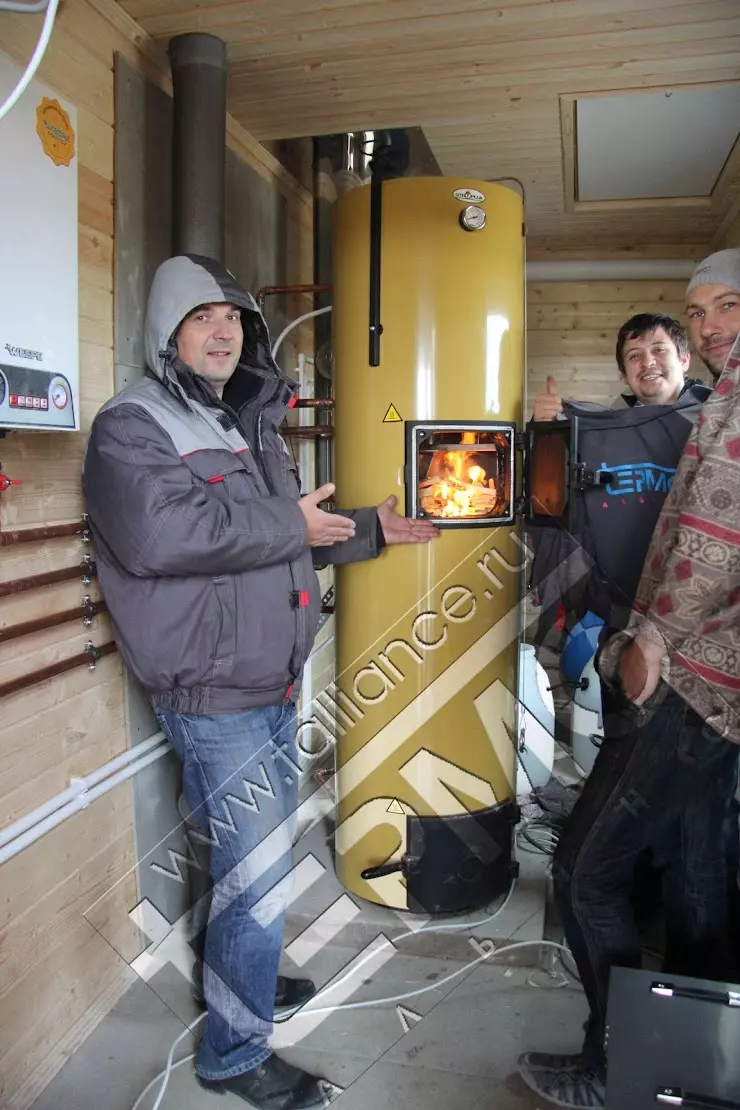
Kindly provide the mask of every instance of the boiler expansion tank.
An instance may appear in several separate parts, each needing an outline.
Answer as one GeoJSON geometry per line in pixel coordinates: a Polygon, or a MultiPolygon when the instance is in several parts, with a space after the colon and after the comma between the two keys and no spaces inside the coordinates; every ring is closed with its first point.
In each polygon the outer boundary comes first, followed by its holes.
{"type": "Polygon", "coordinates": [[[436,518],[442,533],[432,544],[392,546],[377,559],[339,568],[337,583],[337,679],[331,695],[337,744],[337,872],[346,889],[374,902],[412,912],[453,912],[480,905],[508,889],[514,870],[512,847],[515,808],[517,659],[525,549],[516,524],[517,471],[515,442],[522,419],[524,379],[524,266],[522,198],[511,188],[484,182],[440,177],[396,179],[350,191],[336,203],[333,324],[336,391],[335,467],[338,507],[372,505],[395,493],[402,514],[436,518]],[[371,248],[371,194],[375,188],[375,249],[371,248]]]}

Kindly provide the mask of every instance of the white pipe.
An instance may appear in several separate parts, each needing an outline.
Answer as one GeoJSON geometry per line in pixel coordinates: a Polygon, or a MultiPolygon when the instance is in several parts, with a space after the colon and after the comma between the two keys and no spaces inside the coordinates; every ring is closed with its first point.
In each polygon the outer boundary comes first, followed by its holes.
{"type": "Polygon", "coordinates": [[[79,796],[86,788],[83,780],[78,778],[72,780],[69,787],[12,824],[0,830],[0,847],[14,839],[37,824],[52,813],[60,809],[67,803],[79,796]]]}
{"type": "Polygon", "coordinates": [[[50,814],[43,820],[35,824],[19,836],[0,847],[0,865],[17,854],[25,848],[103,795],[130,778],[141,770],[172,750],[169,742],[164,742],[129,764],[92,789],[83,791],[65,805],[50,814]]]}
{"type": "MultiPolygon", "coordinates": [[[[0,830],[0,864],[14,855],[107,792],[172,750],[171,746],[160,731],[116,757],[87,776],[74,779],[66,789],[13,823],[0,830]]],[[[332,637],[311,652],[310,658],[333,641],[332,637]]]]}
{"type": "Polygon", "coordinates": [[[43,11],[47,8],[49,0],[28,0],[28,2],[22,2],[22,0],[0,0],[0,11],[5,11],[22,14],[30,14],[39,13],[43,11]]]}
{"type": "Polygon", "coordinates": [[[296,327],[303,322],[309,319],[314,318],[332,311],[332,306],[328,306],[301,315],[286,326],[275,341],[272,348],[272,356],[275,360],[278,351],[285,337],[296,327]]]}
{"type": "Polygon", "coordinates": [[[83,779],[88,789],[94,787],[120,769],[137,760],[165,739],[165,735],[161,730],[150,737],[122,753],[101,767],[92,772],[83,779]]]}
{"type": "Polygon", "coordinates": [[[42,60],[50,39],[59,0],[49,0],[40,36],[33,54],[24,73],[16,86],[0,108],[0,121],[5,117],[15,105],[33,78],[42,60]]]}
{"type": "Polygon", "coordinates": [[[697,263],[691,260],[620,259],[599,261],[591,260],[550,260],[527,262],[526,267],[526,281],[542,281],[645,280],[681,280],[690,278],[697,263]]]}
{"type": "Polygon", "coordinates": [[[139,744],[129,749],[86,776],[78,777],[72,780],[69,787],[13,823],[0,830],[0,847],[24,833],[58,810],[107,778],[123,767],[138,760],[142,756],[162,742],[165,734],[160,731],[139,744]]]}

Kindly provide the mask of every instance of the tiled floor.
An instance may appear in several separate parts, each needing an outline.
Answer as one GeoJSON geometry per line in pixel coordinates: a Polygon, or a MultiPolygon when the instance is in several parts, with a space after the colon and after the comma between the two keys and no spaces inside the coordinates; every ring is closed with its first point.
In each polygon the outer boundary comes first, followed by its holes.
{"type": "MultiPolygon", "coordinates": [[[[407,1110],[531,1110],[542,1105],[515,1075],[516,1056],[526,1048],[565,1050],[577,1048],[586,1011],[582,993],[538,967],[543,951],[538,945],[486,960],[469,943],[471,936],[497,945],[542,940],[545,880],[543,859],[521,854],[522,874],[512,897],[500,914],[482,924],[486,913],[473,914],[462,929],[417,933],[393,949],[386,945],[387,962],[355,976],[340,1008],[278,1030],[286,1058],[326,1077],[333,1086],[338,1110],[375,1110],[400,1106],[407,1110]]],[[[143,1088],[163,1068],[172,1041],[196,1014],[184,978],[170,963],[147,983],[137,982],[36,1102],[33,1110],[130,1110],[143,1088]]],[[[347,969],[380,935],[396,938],[409,926],[399,915],[362,903],[362,912],[298,969],[286,958],[284,970],[311,975],[321,986],[347,975],[347,969]]],[[[317,881],[292,905],[286,929],[286,945],[342,896],[320,828],[299,841],[297,859],[310,853],[327,865],[317,881]]],[[[226,1110],[246,1105],[231,1095],[218,1102],[195,1084],[189,1063],[173,1072],[160,1110],[226,1110]]],[[[190,1036],[180,1044],[177,1059],[193,1050],[190,1036]]],[[[141,1103],[141,1110],[152,1110],[158,1087],[141,1103]]]]}

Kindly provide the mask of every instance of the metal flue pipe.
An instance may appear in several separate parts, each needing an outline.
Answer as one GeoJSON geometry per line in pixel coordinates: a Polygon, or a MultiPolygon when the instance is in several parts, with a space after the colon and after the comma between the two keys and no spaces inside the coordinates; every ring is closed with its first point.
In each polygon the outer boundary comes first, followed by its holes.
{"type": "Polygon", "coordinates": [[[225,181],[227,60],[225,43],[214,35],[191,33],[174,37],[168,45],[173,84],[173,207],[175,252],[199,254],[222,261],[224,256],[225,221],[224,216],[225,181]]]}

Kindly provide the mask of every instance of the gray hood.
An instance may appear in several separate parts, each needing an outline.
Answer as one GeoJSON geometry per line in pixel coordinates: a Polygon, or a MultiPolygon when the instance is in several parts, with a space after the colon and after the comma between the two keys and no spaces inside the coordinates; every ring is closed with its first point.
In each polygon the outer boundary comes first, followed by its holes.
{"type": "Polygon", "coordinates": [[[244,345],[235,376],[245,365],[267,377],[275,376],[287,382],[271,355],[268,329],[254,299],[221,264],[211,259],[194,255],[181,255],[169,259],[159,266],[152,283],[147,309],[145,332],[146,357],[149,368],[162,383],[174,389],[185,399],[184,392],[175,372],[176,350],[173,337],[184,318],[200,305],[215,303],[232,303],[243,310],[244,345]]]}

